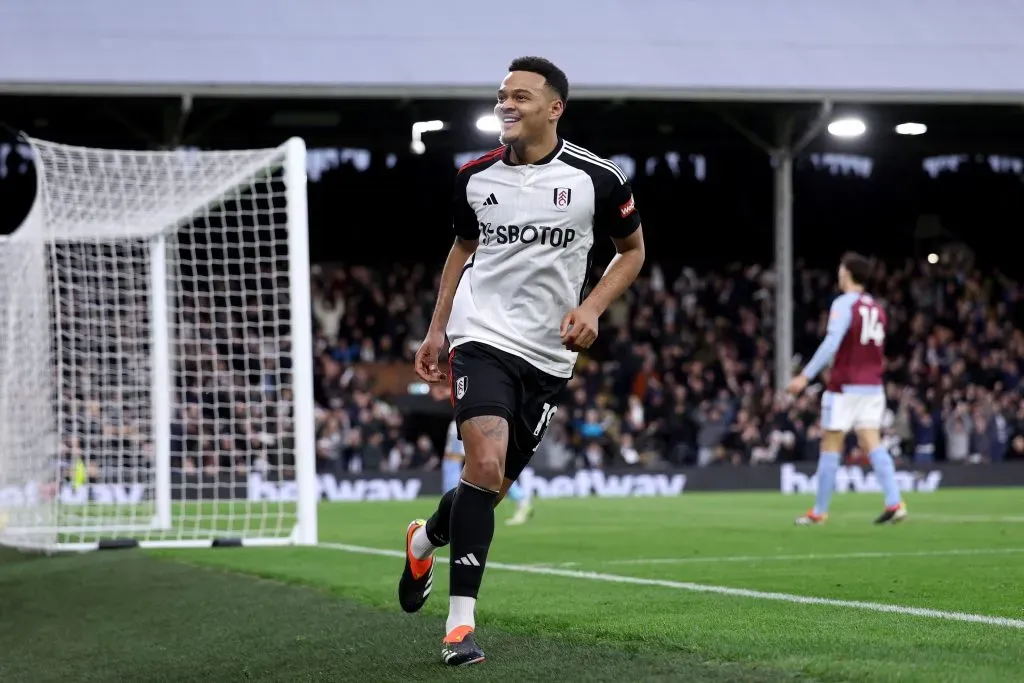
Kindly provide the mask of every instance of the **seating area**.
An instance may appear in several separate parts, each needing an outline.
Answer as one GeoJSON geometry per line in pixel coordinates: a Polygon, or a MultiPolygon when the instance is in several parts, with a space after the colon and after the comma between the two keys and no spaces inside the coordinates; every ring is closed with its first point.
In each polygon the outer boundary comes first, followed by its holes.
{"type": "MultiPolygon", "coordinates": [[[[794,401],[776,395],[773,388],[773,272],[759,266],[736,266],[717,272],[667,272],[650,263],[628,296],[605,314],[597,345],[581,357],[565,403],[557,413],[534,463],[543,468],[672,465],[737,466],[815,460],[819,448],[818,399],[814,388],[794,401]]],[[[906,464],[945,461],[969,464],[1024,458],[1024,401],[1020,390],[1024,354],[1024,297],[1018,284],[1000,275],[911,262],[878,265],[872,290],[888,311],[886,437],[895,456],[906,464]]],[[[317,349],[318,454],[325,470],[436,468],[442,444],[403,428],[402,416],[359,370],[361,362],[410,361],[430,322],[439,269],[396,265],[387,270],[347,266],[317,267],[313,289],[314,327],[317,349]]],[[[834,273],[800,267],[794,285],[794,352],[806,362],[823,336],[834,289],[834,273]]],[[[852,438],[845,456],[851,463],[863,459],[852,438]]]]}

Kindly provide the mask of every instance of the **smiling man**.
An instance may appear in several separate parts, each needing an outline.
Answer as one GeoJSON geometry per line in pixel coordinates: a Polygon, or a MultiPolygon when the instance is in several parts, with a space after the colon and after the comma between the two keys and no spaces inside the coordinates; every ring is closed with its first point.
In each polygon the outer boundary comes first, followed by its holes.
{"type": "Polygon", "coordinates": [[[416,372],[427,382],[446,381],[437,361],[447,336],[450,348],[451,387],[455,418],[465,450],[465,464],[459,485],[444,495],[431,519],[412,521],[406,529],[407,558],[397,593],[406,612],[419,611],[430,593],[435,550],[450,544],[450,608],[441,660],[452,667],[481,662],[485,655],[475,641],[475,606],[494,530],[494,509],[532,457],[558,407],[580,351],[589,348],[598,336],[598,318],[633,282],[645,261],[641,223],[627,178],[615,164],[559,137],[556,127],[565,110],[569,87],[566,75],[545,58],[525,57],[514,60],[498,91],[495,112],[501,122],[501,147],[467,164],[458,172],[454,201],[454,242],[445,265],[430,329],[416,356],[416,372]],[[592,250],[598,238],[611,239],[618,252],[590,294],[583,300],[592,250]]]}

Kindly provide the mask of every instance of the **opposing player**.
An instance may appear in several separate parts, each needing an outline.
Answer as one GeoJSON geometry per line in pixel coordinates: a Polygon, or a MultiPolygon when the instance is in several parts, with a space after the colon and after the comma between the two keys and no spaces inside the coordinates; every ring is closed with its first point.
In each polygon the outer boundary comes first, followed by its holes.
{"type": "Polygon", "coordinates": [[[514,514],[506,521],[506,525],[514,526],[524,524],[533,515],[533,507],[531,497],[528,491],[517,481],[512,483],[508,490],[508,498],[516,503],[516,509],[514,514]]]}
{"type": "Polygon", "coordinates": [[[450,603],[441,661],[455,666],[484,661],[484,654],[474,638],[476,603],[495,526],[494,509],[522,471],[542,439],[573,373],[578,352],[591,347],[598,334],[598,318],[633,282],[645,261],[644,240],[629,181],[616,165],[560,138],[556,127],[565,110],[569,86],[565,74],[545,58],[527,57],[514,60],[498,91],[495,112],[501,123],[501,147],[465,165],[456,176],[454,204],[454,243],[445,264],[429,332],[416,356],[416,373],[427,382],[451,381],[455,417],[467,454],[460,484],[444,495],[431,519],[410,522],[406,535],[407,558],[398,589],[400,603],[407,612],[418,611],[430,593],[435,550],[450,544],[450,603]],[[590,294],[583,300],[592,249],[598,239],[612,239],[617,253],[590,294]],[[447,332],[450,348],[450,379],[437,366],[447,332]]]}
{"type": "Polygon", "coordinates": [[[855,429],[861,447],[869,453],[873,469],[884,494],[884,511],[874,522],[879,524],[901,522],[908,514],[897,484],[893,459],[881,441],[880,428],[887,405],[883,383],[886,314],[876,300],[864,290],[871,268],[868,259],[854,253],[847,253],[842,257],[838,270],[838,284],[842,293],[832,304],[825,338],[801,374],[792,379],[786,390],[796,396],[834,358],[828,382],[821,403],[821,424],[823,432],[817,475],[816,501],[812,509],[795,521],[802,525],[820,524],[826,520],[840,462],[840,453],[846,434],[855,429]]]}
{"type": "Polygon", "coordinates": [[[453,490],[459,483],[464,463],[465,451],[463,443],[459,437],[458,428],[456,422],[452,421],[449,426],[446,440],[445,451],[442,463],[442,483],[443,493],[453,490]]]}

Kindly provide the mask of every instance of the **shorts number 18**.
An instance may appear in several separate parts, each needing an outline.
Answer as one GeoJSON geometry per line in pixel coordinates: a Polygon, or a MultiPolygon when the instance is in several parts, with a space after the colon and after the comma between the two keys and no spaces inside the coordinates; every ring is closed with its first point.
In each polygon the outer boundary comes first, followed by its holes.
{"type": "MultiPolygon", "coordinates": [[[[548,403],[544,403],[542,413],[533,433],[534,437],[541,437],[549,425],[557,410],[557,406],[548,403]]],[[[539,446],[539,441],[533,450],[536,451],[539,446]]]]}
{"type": "Polygon", "coordinates": [[[866,306],[859,306],[859,313],[861,317],[860,342],[863,346],[873,342],[880,347],[885,342],[885,332],[884,327],[879,320],[879,312],[877,308],[866,306]]]}

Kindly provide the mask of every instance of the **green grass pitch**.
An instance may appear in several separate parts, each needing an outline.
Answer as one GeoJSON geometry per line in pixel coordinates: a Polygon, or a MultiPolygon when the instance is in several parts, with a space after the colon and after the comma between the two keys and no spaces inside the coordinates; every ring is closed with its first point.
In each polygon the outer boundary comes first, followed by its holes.
{"type": "Polygon", "coordinates": [[[504,526],[512,506],[498,508],[496,533],[478,606],[478,639],[489,657],[483,664],[452,672],[438,663],[447,602],[447,562],[439,563],[434,593],[421,614],[405,615],[398,607],[394,591],[403,560],[390,555],[352,552],[350,546],[399,553],[408,520],[431,514],[434,499],[395,503],[334,503],[320,507],[320,537],[326,548],[233,548],[179,551],[116,550],[47,558],[0,552],[0,681],[522,681],[922,681],[1024,681],[1024,489],[959,490],[909,495],[910,521],[890,528],[870,524],[881,504],[876,495],[836,495],[831,521],[823,527],[797,528],[791,521],[810,504],[807,496],[687,493],[673,498],[566,499],[537,501],[537,516],[521,528],[504,526]]]}

